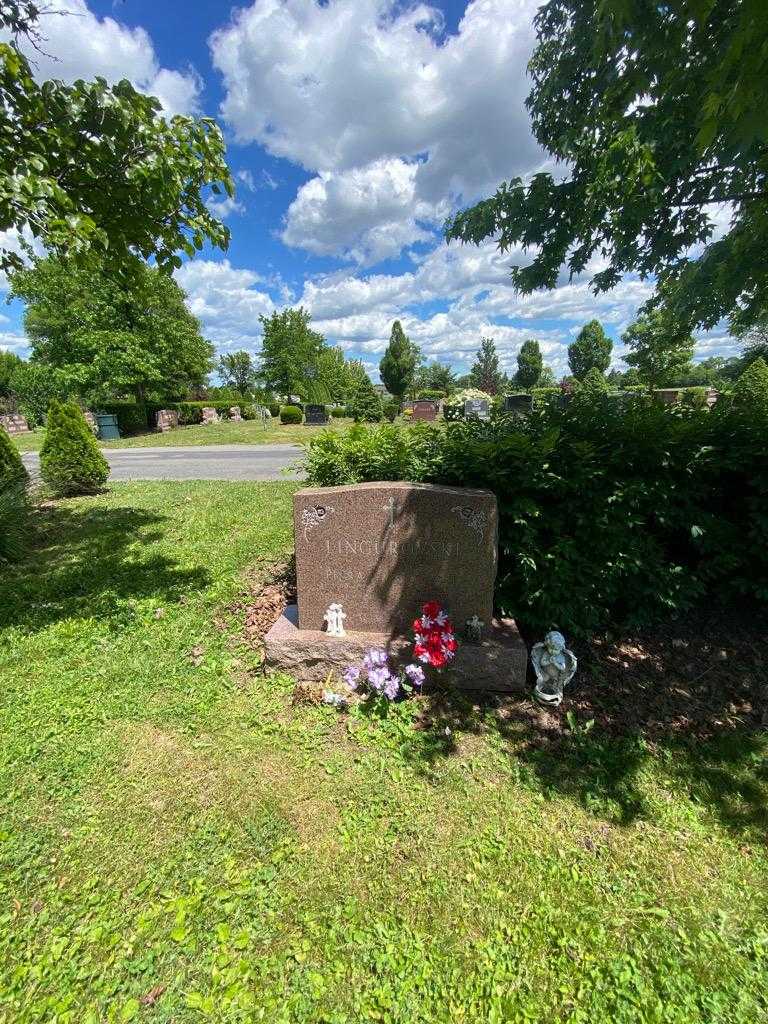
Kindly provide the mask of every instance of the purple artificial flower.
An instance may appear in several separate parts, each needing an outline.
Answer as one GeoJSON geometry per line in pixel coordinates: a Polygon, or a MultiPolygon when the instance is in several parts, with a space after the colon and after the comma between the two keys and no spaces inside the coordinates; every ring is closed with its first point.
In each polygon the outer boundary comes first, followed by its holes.
{"type": "Polygon", "coordinates": [[[377,692],[381,693],[384,689],[391,677],[389,671],[386,667],[377,667],[368,670],[367,676],[369,685],[377,692]]]}
{"type": "Polygon", "coordinates": [[[383,689],[384,696],[391,701],[395,699],[399,693],[400,685],[398,677],[394,675],[390,675],[388,679],[384,684],[383,689]]]}
{"type": "Polygon", "coordinates": [[[361,675],[361,671],[357,666],[351,665],[344,670],[343,675],[344,681],[349,688],[353,690],[357,687],[361,675]]]}
{"type": "Polygon", "coordinates": [[[386,669],[388,664],[388,657],[385,651],[378,649],[370,649],[365,655],[363,659],[363,665],[369,672],[374,669],[382,668],[386,669]]]}
{"type": "Polygon", "coordinates": [[[405,667],[405,673],[412,685],[416,686],[420,686],[423,684],[425,677],[424,670],[419,665],[411,664],[405,667]]]}

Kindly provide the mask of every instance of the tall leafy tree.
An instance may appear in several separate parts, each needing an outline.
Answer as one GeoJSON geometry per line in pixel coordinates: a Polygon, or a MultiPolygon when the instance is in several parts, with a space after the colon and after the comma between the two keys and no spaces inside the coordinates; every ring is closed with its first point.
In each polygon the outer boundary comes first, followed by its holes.
{"type": "Polygon", "coordinates": [[[251,393],[256,383],[257,372],[256,367],[250,353],[244,350],[224,354],[219,358],[218,369],[219,375],[226,386],[233,388],[245,398],[251,393]]]}
{"type": "Polygon", "coordinates": [[[499,367],[499,360],[493,338],[483,337],[475,361],[470,371],[471,386],[492,395],[498,394],[502,387],[505,378],[499,367]]]}
{"type": "Polygon", "coordinates": [[[419,389],[440,390],[447,396],[457,389],[457,378],[453,368],[449,365],[434,362],[418,369],[414,382],[414,386],[418,386],[419,389]]]}
{"type": "Polygon", "coordinates": [[[9,396],[11,392],[10,382],[13,372],[24,363],[21,358],[14,353],[0,350],[0,398],[9,396]]]}
{"type": "Polygon", "coordinates": [[[161,398],[183,397],[189,388],[204,383],[211,368],[212,346],[201,336],[199,323],[185,306],[185,295],[174,279],[134,257],[129,276],[115,277],[109,269],[93,260],[86,264],[54,257],[36,260],[31,267],[13,273],[11,295],[25,300],[24,325],[32,346],[33,361],[65,371],[68,379],[79,392],[99,395],[132,394],[141,402],[151,393],[161,398]]]}
{"type": "Polygon", "coordinates": [[[630,351],[623,358],[627,364],[637,370],[639,379],[651,389],[670,385],[675,376],[684,372],[689,368],[694,349],[694,338],[683,331],[667,309],[655,309],[642,314],[629,326],[622,336],[622,340],[630,351]]]}
{"type": "Polygon", "coordinates": [[[671,304],[676,319],[690,331],[696,326],[711,327],[725,316],[749,326],[768,303],[768,124],[765,114],[765,84],[768,77],[768,24],[764,4],[755,0],[669,0],[663,4],[632,0],[547,0],[535,16],[538,44],[528,68],[534,84],[527,101],[536,139],[567,173],[556,178],[547,172],[502,184],[494,195],[448,221],[446,237],[475,243],[495,235],[503,251],[517,245],[534,252],[530,263],[513,268],[513,281],[522,292],[554,287],[564,263],[572,274],[582,274],[596,254],[608,264],[591,276],[595,291],[611,289],[627,271],[656,276],[663,289],[653,302],[671,304]],[[713,239],[712,204],[729,204],[731,223],[721,238],[713,239]]]}
{"type": "MultiPolygon", "coordinates": [[[[49,252],[78,258],[92,254],[111,264],[113,274],[131,270],[134,254],[155,258],[160,269],[169,271],[181,265],[179,249],[191,256],[207,241],[226,249],[230,231],[212,215],[205,202],[209,190],[234,195],[233,183],[225,161],[225,146],[220,129],[211,118],[163,117],[159,100],[138,93],[127,80],[110,86],[104,79],[68,85],[60,81],[36,82],[23,49],[43,39],[37,22],[43,5],[21,0],[0,3],[0,29],[10,34],[11,41],[0,44],[0,231],[29,231],[49,252]]],[[[0,270],[18,269],[23,261],[14,248],[0,245],[0,270]]]]}
{"type": "Polygon", "coordinates": [[[317,362],[318,378],[327,392],[327,401],[338,403],[344,402],[351,393],[351,384],[349,366],[340,347],[335,346],[324,348],[319,354],[317,362]]]}
{"type": "Polygon", "coordinates": [[[540,380],[543,368],[543,359],[539,343],[534,339],[530,339],[523,342],[517,357],[518,369],[516,375],[516,381],[522,388],[532,388],[537,386],[540,380]]]}
{"type": "Polygon", "coordinates": [[[325,346],[323,335],[311,329],[309,312],[300,307],[298,309],[288,308],[280,312],[274,311],[269,317],[260,315],[263,332],[262,348],[259,365],[259,376],[268,389],[283,397],[287,402],[292,394],[306,399],[318,378],[318,359],[325,346]]]}
{"type": "Polygon", "coordinates": [[[409,339],[404,332],[400,320],[395,320],[392,327],[389,344],[380,363],[380,373],[382,381],[389,392],[400,401],[412,384],[417,364],[417,354],[409,339]]]}
{"type": "Polygon", "coordinates": [[[603,375],[609,368],[613,344],[598,320],[593,319],[582,327],[574,342],[568,348],[568,361],[573,376],[582,381],[593,367],[603,375]]]}

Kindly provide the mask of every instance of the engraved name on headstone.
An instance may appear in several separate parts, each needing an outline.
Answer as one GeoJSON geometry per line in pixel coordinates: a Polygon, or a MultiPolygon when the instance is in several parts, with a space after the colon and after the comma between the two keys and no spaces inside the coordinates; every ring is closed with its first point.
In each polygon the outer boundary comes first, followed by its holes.
{"type": "Polygon", "coordinates": [[[465,399],[464,408],[464,412],[466,419],[471,417],[488,420],[490,415],[490,409],[489,402],[485,399],[465,399]]]}
{"type": "Polygon", "coordinates": [[[497,502],[490,491],[398,482],[384,482],[325,488],[306,488],[294,495],[294,516],[299,622],[299,629],[322,630],[324,614],[331,603],[341,603],[347,615],[346,631],[407,632],[425,600],[439,600],[458,623],[477,615],[486,622],[492,619],[497,556],[497,502]]]}

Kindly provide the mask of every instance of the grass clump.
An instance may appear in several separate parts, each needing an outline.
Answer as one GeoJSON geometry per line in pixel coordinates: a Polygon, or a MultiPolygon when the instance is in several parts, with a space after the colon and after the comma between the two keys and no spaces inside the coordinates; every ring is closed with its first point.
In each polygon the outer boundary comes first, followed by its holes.
{"type": "Polygon", "coordinates": [[[109,467],[80,408],[73,402],[54,401],[48,410],[46,435],[40,452],[41,474],[46,484],[59,496],[68,496],[93,493],[105,485],[109,474],[109,467]]]}

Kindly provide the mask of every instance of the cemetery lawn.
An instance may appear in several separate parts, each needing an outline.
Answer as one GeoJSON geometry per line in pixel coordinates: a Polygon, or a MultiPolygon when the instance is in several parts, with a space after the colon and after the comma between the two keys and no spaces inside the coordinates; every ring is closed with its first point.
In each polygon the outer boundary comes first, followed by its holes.
{"type": "Polygon", "coordinates": [[[157,483],[114,484],[104,495],[49,503],[37,513],[34,547],[25,566],[3,570],[0,633],[0,1017],[3,1024],[137,1022],[467,1022],[751,1022],[767,1019],[768,1005],[768,874],[766,734],[732,731],[712,740],[693,742],[610,737],[577,721],[554,752],[535,733],[523,734],[491,703],[482,708],[451,698],[427,721],[422,700],[392,706],[386,718],[291,704],[291,679],[263,677],[244,621],[250,596],[291,551],[291,483],[157,483]]]}
{"type": "MultiPolygon", "coordinates": [[[[101,442],[103,448],[168,447],[180,447],[239,444],[297,444],[307,441],[321,429],[346,430],[352,424],[351,420],[331,420],[326,428],[315,426],[281,424],[273,419],[265,429],[260,421],[244,421],[240,422],[222,421],[216,424],[183,426],[166,433],[149,432],[137,435],[124,437],[117,441],[101,442]]],[[[45,435],[44,428],[27,434],[14,435],[13,439],[21,451],[39,451],[45,435]]]]}

